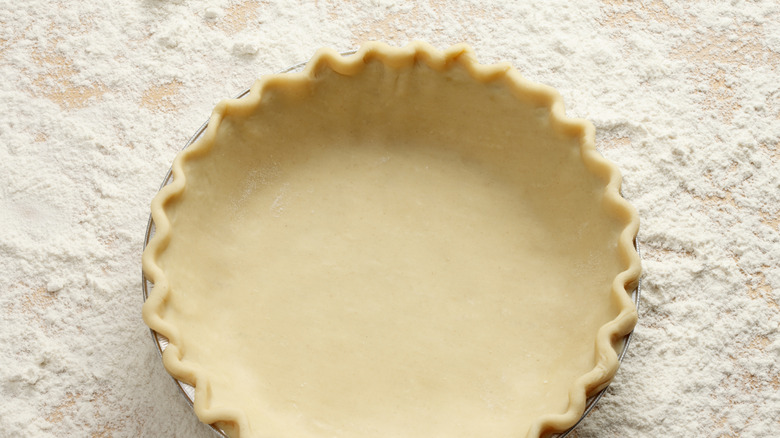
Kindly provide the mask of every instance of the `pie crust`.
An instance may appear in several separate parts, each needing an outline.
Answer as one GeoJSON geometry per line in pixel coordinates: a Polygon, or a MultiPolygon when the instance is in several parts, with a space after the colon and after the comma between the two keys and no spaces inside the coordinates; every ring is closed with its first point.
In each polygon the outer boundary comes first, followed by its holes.
{"type": "Polygon", "coordinates": [[[594,150],[594,127],[587,121],[565,117],[561,97],[549,87],[528,82],[507,64],[479,65],[469,47],[458,45],[441,52],[421,42],[398,48],[371,42],[346,58],[329,49],[319,50],[302,72],[263,76],[246,97],[218,103],[203,136],[173,160],[172,183],[162,188],[151,204],[156,231],[143,254],[144,273],[155,284],[142,310],[147,325],[170,340],[163,354],[164,367],[177,379],[195,386],[194,410],[201,421],[216,425],[232,437],[317,438],[540,437],[567,430],[580,419],[588,398],[610,383],[619,365],[617,350],[638,319],[630,295],[640,275],[640,261],[632,243],[638,229],[637,213],[619,194],[621,179],[618,169],[594,150]]]}

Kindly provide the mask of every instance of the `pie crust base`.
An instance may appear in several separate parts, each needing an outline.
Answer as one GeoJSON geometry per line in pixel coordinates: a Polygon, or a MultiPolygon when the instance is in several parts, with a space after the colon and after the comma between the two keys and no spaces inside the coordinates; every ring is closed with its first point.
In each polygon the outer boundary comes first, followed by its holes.
{"type": "Polygon", "coordinates": [[[479,65],[468,47],[459,45],[442,52],[418,42],[399,49],[372,42],[346,58],[327,48],[316,53],[303,72],[264,76],[243,99],[218,104],[201,139],[175,157],[172,182],[158,193],[151,206],[156,231],[143,255],[144,273],[155,285],[142,311],[147,325],[171,341],[162,356],[166,369],[176,378],[195,386],[195,411],[201,421],[221,427],[229,436],[286,438],[540,437],[568,429],[581,417],[587,398],[609,383],[618,368],[617,348],[636,323],[636,311],[629,297],[641,270],[632,242],[639,226],[636,212],[619,194],[620,172],[594,150],[592,124],[565,117],[561,98],[551,88],[526,81],[507,64],[479,65]]]}

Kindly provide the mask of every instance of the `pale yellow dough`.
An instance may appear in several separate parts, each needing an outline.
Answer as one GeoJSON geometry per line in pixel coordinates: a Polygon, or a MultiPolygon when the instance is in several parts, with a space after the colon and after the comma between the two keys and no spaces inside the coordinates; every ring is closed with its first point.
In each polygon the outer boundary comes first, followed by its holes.
{"type": "Polygon", "coordinates": [[[162,191],[154,214],[161,240],[145,253],[145,270],[157,285],[143,312],[149,325],[172,339],[164,361],[174,376],[196,386],[196,411],[204,422],[216,422],[233,436],[287,438],[517,438],[549,433],[575,420],[583,412],[578,400],[608,382],[617,367],[612,344],[632,329],[636,316],[624,288],[638,276],[638,260],[624,247],[636,231],[633,211],[617,196],[611,165],[585,159],[584,132],[555,119],[541,89],[526,93],[504,65],[477,74],[469,53],[435,52],[419,44],[398,50],[370,44],[348,62],[327,51],[302,74],[274,77],[258,84],[248,98],[219,106],[205,139],[178,157],[173,173],[180,186],[162,191]]]}

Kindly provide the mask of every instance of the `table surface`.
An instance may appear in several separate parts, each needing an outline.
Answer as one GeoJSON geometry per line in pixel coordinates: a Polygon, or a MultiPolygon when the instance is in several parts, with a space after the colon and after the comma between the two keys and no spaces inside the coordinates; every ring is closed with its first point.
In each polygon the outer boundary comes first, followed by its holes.
{"type": "Polygon", "coordinates": [[[0,1],[0,92],[5,109],[0,128],[0,281],[0,429],[8,436],[139,436],[210,437],[212,432],[196,418],[161,365],[141,317],[140,255],[150,202],[175,155],[220,100],[244,90],[259,76],[307,60],[319,46],[348,51],[371,39],[398,45],[421,39],[441,48],[466,41],[482,62],[509,61],[528,79],[558,88],[571,116],[589,118],[597,127],[597,147],[624,170],[624,195],[636,206],[642,219],[643,295],[635,337],[614,384],[573,437],[739,436],[775,437],[780,427],[780,130],[780,6],[775,2],[642,1],[522,2],[414,1],[397,5],[383,1],[136,1],[107,6],[81,0],[62,2],[34,0],[17,4],[0,1]]]}

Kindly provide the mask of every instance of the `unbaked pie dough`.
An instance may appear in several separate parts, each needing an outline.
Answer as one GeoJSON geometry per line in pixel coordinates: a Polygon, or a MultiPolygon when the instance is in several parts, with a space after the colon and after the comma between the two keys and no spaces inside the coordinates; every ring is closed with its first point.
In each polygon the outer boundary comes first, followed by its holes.
{"type": "Polygon", "coordinates": [[[195,411],[202,422],[215,423],[231,436],[282,438],[511,438],[544,436],[571,427],[583,413],[586,397],[609,383],[619,365],[615,349],[637,320],[628,292],[639,276],[639,259],[631,243],[639,225],[635,212],[619,195],[620,173],[594,150],[592,124],[565,118],[560,97],[548,87],[529,83],[508,65],[478,65],[469,49],[459,45],[442,52],[418,42],[400,49],[374,43],[345,58],[330,50],[319,51],[303,72],[269,76],[259,80],[245,98],[219,103],[202,138],[173,161],[173,183],[163,188],[151,205],[156,231],[144,254],[144,270],[155,286],[142,311],[146,323],[171,341],[162,358],[171,375],[195,386],[195,411]]]}

